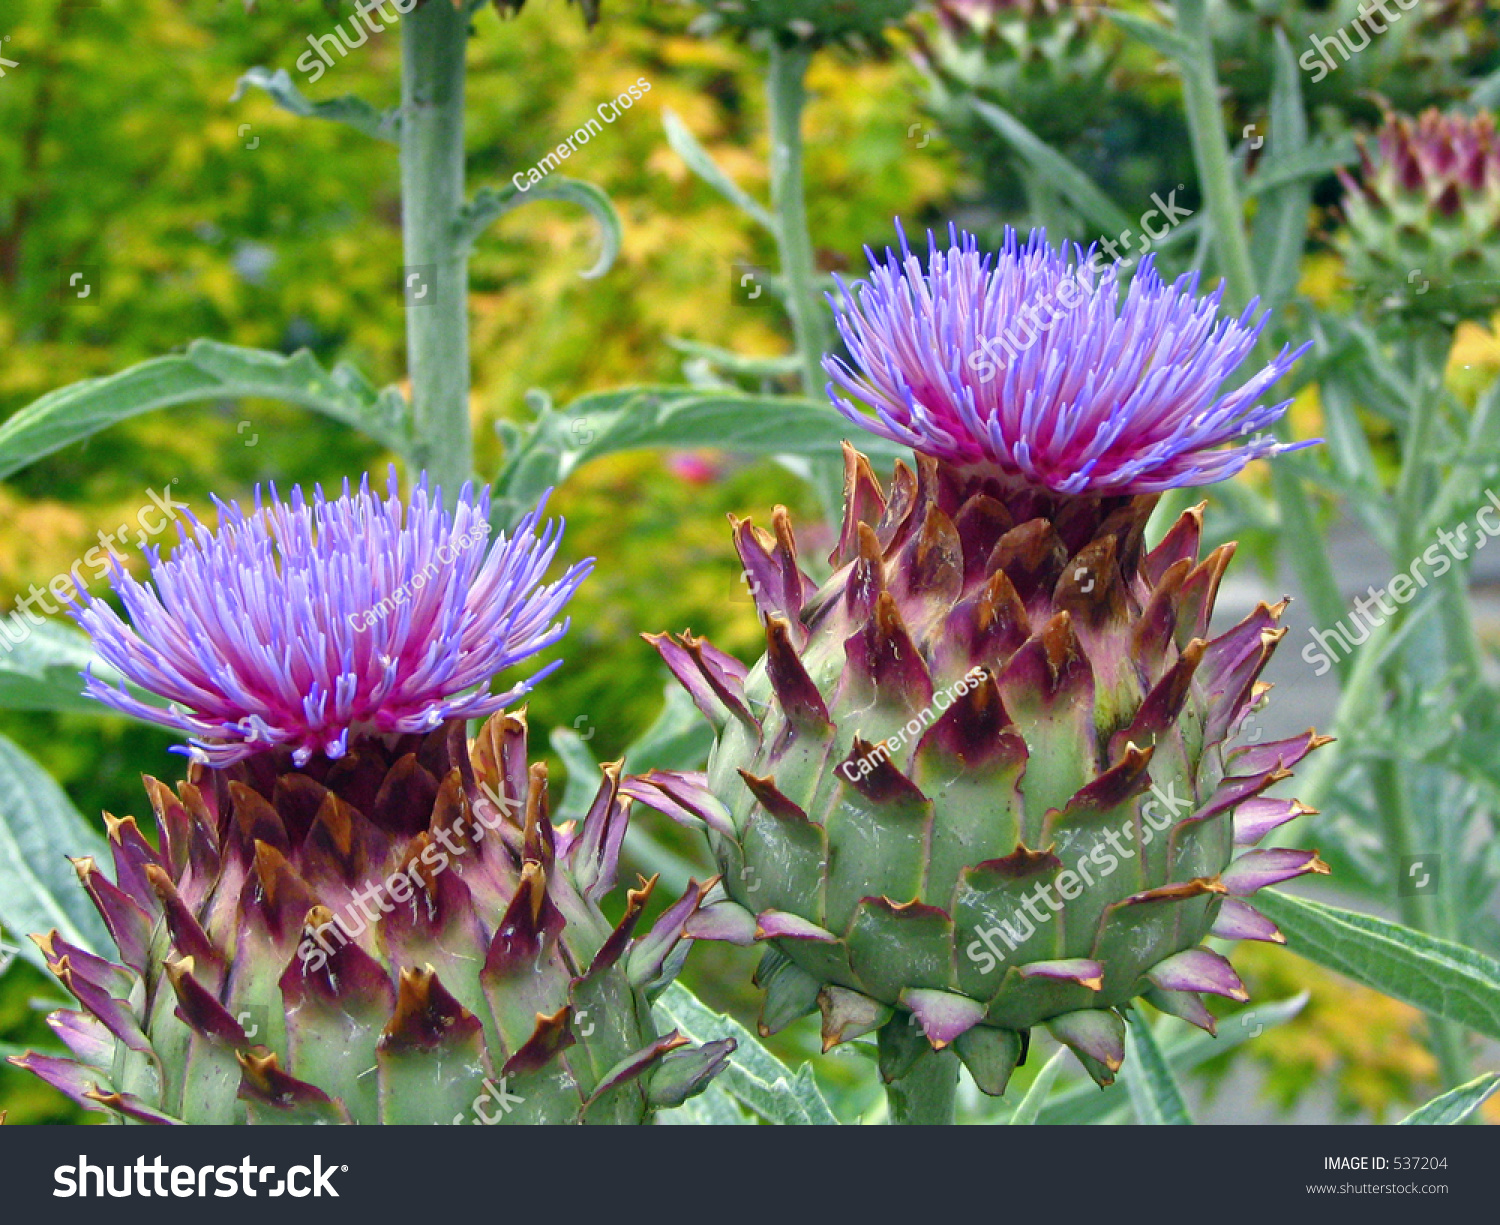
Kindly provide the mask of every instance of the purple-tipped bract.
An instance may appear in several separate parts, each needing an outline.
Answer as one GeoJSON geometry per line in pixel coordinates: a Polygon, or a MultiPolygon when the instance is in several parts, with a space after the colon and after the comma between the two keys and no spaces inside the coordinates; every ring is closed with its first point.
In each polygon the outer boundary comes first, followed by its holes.
{"type": "Polygon", "coordinates": [[[1286,350],[1232,392],[1219,390],[1253,351],[1265,322],[1253,301],[1239,317],[1220,317],[1222,287],[1200,298],[1196,273],[1165,283],[1147,255],[1122,295],[1118,267],[1106,266],[1095,249],[1055,250],[1037,230],[1024,243],[1009,228],[998,254],[982,254],[974,237],[950,227],[950,247],[943,251],[930,236],[926,270],[898,228],[902,253],[888,251],[883,263],[870,251],[871,277],[830,297],[854,366],[834,357],[824,359],[835,404],[855,425],[943,461],[994,469],[1026,485],[1069,496],[1138,494],[1209,483],[1234,475],[1249,462],[1294,448],[1264,433],[1283,413],[1287,402],[1267,406],[1258,400],[1304,350],[1286,350]],[[841,389],[874,415],[837,393],[841,389]]]}
{"type": "Polygon", "coordinates": [[[297,487],[283,504],[272,484],[268,506],[257,489],[253,514],[214,499],[221,516],[217,532],[195,521],[169,560],[151,551],[151,582],[143,583],[117,568],[111,578],[132,622],[128,626],[105,601],[92,598],[73,612],[103,659],[136,685],[169,701],[164,710],[89,675],[86,692],[114,708],[187,734],[191,755],[217,767],[264,749],[286,746],[300,765],[319,752],[335,759],[347,753],[352,735],[427,732],[449,719],[486,717],[514,702],[557,664],[499,694],[485,688],[491,677],[556,643],[568,629],[559,614],[592,567],[592,560],[573,565],[553,584],[540,583],[562,540],[560,522],[538,528],[546,499],[509,534],[489,542],[487,487],[476,497],[466,484],[452,513],[422,479],[406,501],[400,498],[393,469],[384,501],[370,492],[368,478],[332,502],[317,488],[310,505],[297,487]]]}

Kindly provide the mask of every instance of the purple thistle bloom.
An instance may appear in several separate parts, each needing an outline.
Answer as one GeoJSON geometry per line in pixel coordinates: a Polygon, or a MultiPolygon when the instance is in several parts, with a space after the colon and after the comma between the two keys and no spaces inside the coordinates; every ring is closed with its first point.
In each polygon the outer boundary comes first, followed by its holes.
{"type": "Polygon", "coordinates": [[[351,737],[426,732],[449,719],[486,717],[512,703],[561,662],[500,694],[484,688],[493,675],[556,643],[569,627],[556,617],[592,568],[592,559],[575,565],[551,585],[539,585],[561,542],[562,524],[550,522],[536,535],[546,499],[509,535],[488,543],[488,487],[476,499],[466,483],[454,513],[442,508],[440,490],[429,494],[425,474],[407,501],[401,500],[393,467],[383,503],[364,478],[356,496],[344,482],[342,497],[330,503],[318,486],[310,507],[298,486],[280,503],[273,483],[267,507],[257,486],[253,515],[215,498],[221,521],[217,533],[196,521],[166,562],[154,548],[149,555],[152,582],[143,584],[115,565],[111,578],[131,620],[130,626],[97,597],[72,611],[103,659],[140,687],[168,700],[165,711],[86,674],[86,692],[115,709],[186,733],[193,758],[222,767],[264,749],[287,746],[300,766],[319,751],[334,759],[349,750],[351,737]]]}
{"type": "Polygon", "coordinates": [[[1141,494],[1222,480],[1251,462],[1312,443],[1282,444],[1263,431],[1282,415],[1289,401],[1269,406],[1256,402],[1307,348],[1287,349],[1237,389],[1220,395],[1221,384],[1251,355],[1266,321],[1252,301],[1239,318],[1219,318],[1223,287],[1199,298],[1197,273],[1164,283],[1147,255],[1121,299],[1117,268],[1101,268],[1097,249],[1055,250],[1038,230],[1023,244],[1009,228],[999,254],[981,254],[975,238],[950,226],[950,249],[940,251],[930,233],[927,270],[912,253],[898,222],[901,255],[888,250],[883,265],[870,250],[871,276],[829,297],[856,369],[835,357],[824,358],[833,402],[850,421],[892,441],[959,466],[997,467],[1022,483],[1067,495],[1141,494]],[[873,417],[836,393],[835,385],[875,412],[873,417]],[[1238,448],[1219,449],[1250,434],[1258,435],[1238,448]]]}

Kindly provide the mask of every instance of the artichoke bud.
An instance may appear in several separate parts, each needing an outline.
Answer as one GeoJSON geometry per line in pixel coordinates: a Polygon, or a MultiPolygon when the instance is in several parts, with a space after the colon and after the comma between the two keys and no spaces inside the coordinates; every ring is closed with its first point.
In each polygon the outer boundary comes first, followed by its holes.
{"type": "Polygon", "coordinates": [[[1363,139],[1358,177],[1339,171],[1345,191],[1342,207],[1345,225],[1337,237],[1348,275],[1360,291],[1375,296],[1383,310],[1412,318],[1432,318],[1449,326],[1466,319],[1487,319],[1493,312],[1500,287],[1500,142],[1493,115],[1443,114],[1431,108],[1416,119],[1390,113],[1373,144],[1363,139]]]}
{"type": "Polygon", "coordinates": [[[613,886],[627,812],[616,765],[608,765],[588,815],[576,828],[553,828],[546,814],[546,767],[527,768],[525,715],[496,714],[468,745],[461,720],[390,745],[368,740],[336,763],[318,759],[298,769],[284,750],[216,770],[196,762],[178,788],[147,779],[161,849],[153,849],[132,818],[108,822],[114,881],[89,860],[78,861],[79,878],[120,946],[118,965],[71,946],[55,933],[38,939],[52,970],[83,1007],[50,1018],[74,1059],[29,1055],[18,1061],[87,1107],[142,1122],[489,1123],[641,1122],[654,1106],[679,1103],[705,1083],[728,1055],[725,1043],[696,1046],[651,1027],[650,996],[670,978],[684,923],[704,892],[694,883],[649,932],[637,931],[656,879],[631,891],[620,923],[608,922],[598,902],[613,886]]]}
{"type": "Polygon", "coordinates": [[[769,533],[737,521],[733,536],[765,627],[766,653],[750,668],[690,634],[649,639],[719,732],[705,775],[649,774],[626,783],[626,792],[707,833],[723,875],[687,934],[767,948],[759,972],[766,1032],[820,1010],[826,1047],[877,1031],[883,1074],[900,1078],[923,1047],[954,1050],[986,1093],[1001,1093],[1035,1026],[1045,1026],[1105,1083],[1123,1060],[1123,1012],[1137,997],[1212,1031],[1204,993],[1244,1000],[1242,983],[1206,938],[1282,939],[1246,899],[1260,887],[1327,868],[1313,851],[1250,848],[1308,808],[1264,794],[1325,739],[1312,732],[1264,744],[1247,732],[1269,689],[1258,679],[1282,635],[1283,603],[1263,604],[1222,634],[1210,629],[1216,594],[1234,545],[1201,551],[1202,505],[1184,512],[1154,548],[1146,548],[1146,523],[1162,489],[1210,481],[1282,446],[1269,436],[1237,449],[1217,447],[1283,412],[1252,402],[1293,357],[1285,354],[1239,389],[1215,401],[1212,388],[1254,345],[1248,313],[1217,328],[1191,277],[1169,285],[1139,271],[1122,304],[1110,272],[1080,288],[999,378],[968,357],[993,353],[1014,312],[1080,274],[1037,236],[988,256],[956,231],[948,251],[933,248],[926,270],[905,247],[834,303],[851,360],[825,363],[836,384],[879,414],[834,397],[849,420],[917,449],[915,470],[898,461],[886,488],[861,453],[845,446],[844,521],[821,586],[804,573],[788,516],[778,507],[769,533]],[[1198,341],[1166,355],[1153,339],[1164,319],[1194,317],[1198,341]]]}

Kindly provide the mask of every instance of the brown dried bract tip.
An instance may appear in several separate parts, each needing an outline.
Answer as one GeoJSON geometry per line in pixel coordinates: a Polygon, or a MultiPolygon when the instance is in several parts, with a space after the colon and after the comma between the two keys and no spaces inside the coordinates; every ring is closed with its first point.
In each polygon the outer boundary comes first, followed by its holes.
{"type": "Polygon", "coordinates": [[[1114,536],[1101,536],[1085,546],[1065,565],[1053,591],[1054,604],[1073,613],[1083,625],[1096,629],[1124,621],[1127,615],[1126,591],[1117,562],[1117,546],[1114,536]]]}
{"type": "Polygon", "coordinates": [[[639,914],[645,907],[656,887],[661,876],[658,872],[648,879],[638,875],[639,888],[627,890],[627,914],[639,914]]]}
{"type": "Polygon", "coordinates": [[[779,790],[771,776],[758,777],[741,768],[738,773],[755,798],[773,817],[798,823],[806,823],[809,819],[803,809],[779,790]]]}
{"type": "Polygon", "coordinates": [[[1061,868],[1062,864],[1051,847],[1040,850],[1033,850],[1019,842],[1013,852],[1003,857],[986,861],[976,866],[1008,879],[1020,880],[1061,868]]]}
{"type": "Polygon", "coordinates": [[[576,1044],[571,1025],[573,1011],[571,1005],[565,1005],[552,1015],[537,1012],[536,1026],[532,1034],[501,1068],[501,1075],[506,1076],[519,1074],[545,1067],[558,1053],[576,1044]]]}
{"type": "Polygon", "coordinates": [[[288,1107],[298,1105],[331,1103],[331,1099],[316,1087],[293,1077],[281,1069],[277,1054],[261,1048],[237,1052],[237,1059],[242,1070],[240,1097],[259,1099],[279,1106],[288,1107]]]}
{"type": "Polygon", "coordinates": [[[1081,648],[1072,625],[1072,619],[1066,611],[1060,611],[1047,622],[1040,634],[1040,640],[1045,652],[1046,661],[1054,684],[1062,677],[1071,663],[1082,658],[1081,648]]]}
{"type": "Polygon", "coordinates": [[[331,791],[325,793],[314,818],[314,829],[322,829],[328,844],[348,866],[353,848],[353,823],[351,806],[331,791]]]}
{"type": "Polygon", "coordinates": [[[845,606],[851,618],[858,620],[868,616],[873,611],[876,601],[886,589],[884,556],[879,541],[873,528],[862,522],[857,525],[856,555],[844,590],[845,606]]]}
{"type": "Polygon", "coordinates": [[[287,905],[295,905],[299,913],[304,913],[316,900],[301,878],[278,849],[267,843],[257,840],[254,845],[254,870],[267,906],[275,909],[287,905]]]}
{"type": "Polygon", "coordinates": [[[793,724],[805,730],[825,728],[829,722],[827,707],[816,685],[808,674],[791,639],[790,627],[783,618],[772,616],[766,621],[767,652],[766,661],[767,673],[783,711],[793,724]]]}
{"type": "Polygon", "coordinates": [[[860,526],[872,528],[879,523],[885,509],[884,494],[867,458],[845,441],[842,445],[844,460],[844,500],[845,514],[839,541],[829,556],[829,564],[835,567],[842,565],[852,557],[858,544],[860,526]]]}
{"type": "Polygon", "coordinates": [[[529,904],[533,924],[539,922],[546,896],[547,882],[546,872],[542,864],[535,860],[528,860],[523,864],[517,896],[525,895],[529,904]]]}
{"type": "Polygon", "coordinates": [[[964,559],[958,531],[950,518],[934,503],[929,503],[919,533],[909,547],[911,563],[905,570],[907,589],[914,597],[929,596],[951,603],[962,592],[964,577],[964,559]]]}
{"type": "Polygon", "coordinates": [[[422,969],[405,969],[401,971],[394,1014],[383,1030],[378,1046],[381,1051],[417,1048],[430,1050],[449,1041],[479,1032],[482,1026],[478,1019],[443,987],[433,967],[429,964],[422,969]]]}
{"type": "Polygon", "coordinates": [[[254,789],[240,782],[231,780],[228,785],[235,823],[246,844],[266,843],[283,852],[290,851],[290,844],[283,822],[272,805],[254,789]]]}
{"type": "Polygon", "coordinates": [[[428,831],[422,831],[411,838],[402,855],[399,872],[420,883],[428,898],[435,901],[437,897],[437,884],[438,870],[436,865],[423,857],[424,853],[435,841],[428,831]]]}
{"type": "Polygon", "coordinates": [[[524,853],[527,858],[536,860],[545,866],[550,866],[554,852],[553,830],[550,822],[548,799],[548,771],[545,762],[536,762],[529,767],[524,836],[524,853]]]}
{"type": "Polygon", "coordinates": [[[1126,900],[1130,903],[1148,903],[1160,901],[1180,901],[1207,894],[1224,895],[1228,893],[1227,887],[1215,878],[1195,878],[1187,882],[1166,885],[1134,894],[1126,900]]]}

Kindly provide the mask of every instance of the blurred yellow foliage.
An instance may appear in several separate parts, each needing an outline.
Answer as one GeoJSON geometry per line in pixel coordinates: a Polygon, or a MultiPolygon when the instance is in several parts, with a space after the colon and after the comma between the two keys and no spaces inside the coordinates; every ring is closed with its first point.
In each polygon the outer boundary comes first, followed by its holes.
{"type": "Polygon", "coordinates": [[[1295,956],[1284,948],[1244,943],[1235,950],[1235,965],[1254,998],[1286,998],[1304,990],[1311,996],[1303,1012],[1289,1023],[1267,1031],[1246,1049],[1267,1073],[1267,1091],[1285,1109],[1314,1083],[1329,1089],[1338,1111],[1372,1117],[1376,1122],[1393,1121],[1438,1092],[1437,1064],[1423,1041],[1425,1022],[1419,1011],[1295,956]]]}

